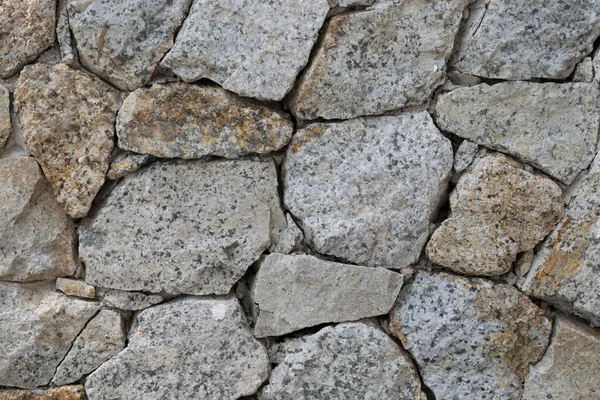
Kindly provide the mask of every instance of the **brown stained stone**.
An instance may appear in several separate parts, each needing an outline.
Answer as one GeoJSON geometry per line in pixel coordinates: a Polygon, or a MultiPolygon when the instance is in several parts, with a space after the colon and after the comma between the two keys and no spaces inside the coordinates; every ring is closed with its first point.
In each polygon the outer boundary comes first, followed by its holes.
{"type": "Polygon", "coordinates": [[[29,391],[23,390],[16,390],[0,391],[0,400],[88,400],[82,385],[72,385],[70,386],[66,386],[48,389],[48,390],[29,391]]]}
{"type": "Polygon", "coordinates": [[[70,279],[58,278],[56,282],[56,288],[60,291],[69,296],[79,297],[93,299],[95,298],[95,287],[84,282],[85,281],[70,279]]]}
{"type": "Polygon", "coordinates": [[[109,169],[107,173],[107,178],[110,180],[117,180],[138,170],[145,164],[149,161],[151,157],[145,154],[126,153],[123,157],[116,158],[116,157],[112,160],[109,169]]]}

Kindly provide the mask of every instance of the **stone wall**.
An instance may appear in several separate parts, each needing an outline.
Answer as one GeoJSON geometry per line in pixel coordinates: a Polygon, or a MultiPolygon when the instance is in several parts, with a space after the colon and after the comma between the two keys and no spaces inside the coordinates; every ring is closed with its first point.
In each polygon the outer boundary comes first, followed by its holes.
{"type": "Polygon", "coordinates": [[[417,0],[0,0],[0,400],[328,399],[427,400],[600,400],[600,311],[600,156],[596,156],[600,116],[598,37],[600,33],[600,1],[417,0]]]}

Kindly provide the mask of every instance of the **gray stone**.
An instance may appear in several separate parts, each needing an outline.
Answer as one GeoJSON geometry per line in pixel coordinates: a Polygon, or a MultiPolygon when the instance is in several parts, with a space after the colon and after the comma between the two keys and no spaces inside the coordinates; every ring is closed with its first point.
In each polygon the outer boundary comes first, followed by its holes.
{"type": "Polygon", "coordinates": [[[303,233],[289,214],[286,215],[287,227],[282,233],[279,240],[276,244],[271,246],[270,250],[272,253],[276,253],[289,254],[302,248],[304,241],[304,235],[303,233]]]}
{"type": "Polygon", "coordinates": [[[172,49],[162,61],[162,65],[170,69],[186,82],[207,78],[227,89],[240,95],[265,100],[281,100],[292,87],[297,75],[308,61],[310,53],[329,9],[328,0],[305,0],[300,3],[281,0],[231,0],[225,6],[220,0],[195,0],[172,49]]]}
{"type": "Polygon", "coordinates": [[[330,7],[355,7],[368,6],[373,4],[375,0],[329,0],[330,7]]]}
{"type": "Polygon", "coordinates": [[[181,83],[164,85],[155,85],[150,88],[138,89],[126,98],[119,112],[117,123],[118,146],[122,149],[169,158],[198,158],[209,155],[232,158],[253,153],[266,153],[278,150],[289,142],[294,130],[293,124],[288,114],[276,108],[263,105],[237,96],[219,87],[181,83]]]}
{"type": "Polygon", "coordinates": [[[83,298],[94,299],[96,294],[95,291],[95,287],[87,284],[84,281],[71,279],[59,278],[56,281],[56,289],[70,296],[82,297],[83,298]]]}
{"type": "Polygon", "coordinates": [[[124,310],[139,311],[157,304],[163,301],[163,298],[159,295],[147,295],[142,293],[121,291],[117,290],[111,290],[105,294],[103,300],[103,305],[109,307],[118,308],[124,310]]]}
{"type": "Polygon", "coordinates": [[[58,365],[68,352],[74,340],[98,309],[97,303],[68,297],[54,290],[54,283],[50,281],[24,284],[0,282],[0,325],[2,329],[0,336],[0,386],[6,386],[22,388],[32,388],[48,384],[52,378],[58,365]]]}
{"type": "Polygon", "coordinates": [[[86,267],[86,281],[96,286],[122,290],[198,294],[227,294],[233,285],[272,243],[276,243],[279,235],[286,227],[285,218],[280,208],[275,165],[271,160],[238,160],[234,161],[156,162],[148,167],[124,178],[113,190],[95,216],[83,221],[80,227],[80,256],[86,267]]]}
{"type": "Polygon", "coordinates": [[[76,42],[81,63],[91,71],[123,90],[133,90],[148,83],[157,65],[166,52],[171,48],[176,29],[180,26],[189,8],[191,0],[123,0],[119,1],[105,0],[68,0],[68,7],[71,29],[76,42]]]}
{"type": "Polygon", "coordinates": [[[10,103],[10,94],[7,88],[0,85],[0,152],[1,154],[9,137],[12,131],[11,126],[10,103]]]}
{"type": "Polygon", "coordinates": [[[378,3],[366,11],[332,17],[327,26],[323,39],[311,62],[299,80],[290,100],[290,108],[299,119],[310,120],[320,117],[328,119],[345,119],[358,116],[380,114],[386,111],[406,106],[424,103],[445,79],[446,62],[452,50],[455,38],[467,0],[450,0],[442,2],[432,2],[428,0],[410,0],[408,1],[378,3]]]}
{"type": "Polygon", "coordinates": [[[408,354],[383,332],[372,324],[359,322],[325,327],[315,334],[302,337],[291,341],[283,352],[283,359],[273,370],[268,384],[259,392],[258,399],[263,400],[276,400],[351,399],[422,400],[426,400],[426,396],[421,390],[420,380],[408,354]]]}
{"type": "Polygon", "coordinates": [[[588,167],[594,156],[600,122],[599,91],[593,84],[569,83],[561,84],[551,83],[505,82],[490,86],[483,84],[467,88],[460,88],[439,96],[435,111],[436,122],[440,128],[489,148],[510,154],[534,166],[567,184],[571,183],[580,171],[588,167]]]}
{"type": "Polygon", "coordinates": [[[511,286],[496,284],[480,279],[470,279],[443,273],[417,272],[412,281],[402,289],[398,302],[390,317],[390,330],[396,335],[418,364],[424,384],[432,390],[436,398],[446,400],[519,399],[528,367],[542,358],[551,332],[551,324],[542,310],[532,303],[527,297],[511,286]]]}
{"type": "Polygon", "coordinates": [[[479,148],[477,144],[472,142],[468,140],[464,140],[459,146],[455,155],[454,164],[454,168],[455,172],[459,173],[463,171],[470,166],[478,152],[479,148]]]}
{"type": "Polygon", "coordinates": [[[256,337],[279,336],[304,328],[324,323],[351,321],[388,313],[397,297],[403,282],[402,275],[382,268],[372,268],[356,266],[322,260],[310,255],[294,255],[272,254],[260,261],[260,268],[255,279],[252,296],[258,312],[254,332],[256,337]]]}
{"type": "Polygon", "coordinates": [[[237,399],[242,396],[253,394],[269,376],[270,365],[265,348],[253,338],[240,305],[234,297],[220,298],[192,298],[180,299],[144,310],[138,315],[135,328],[126,348],[91,374],[86,381],[85,388],[90,400],[130,399],[158,400],[165,399],[191,400],[202,399],[237,399]]]}
{"type": "Polygon", "coordinates": [[[594,69],[591,57],[585,57],[576,67],[574,72],[573,79],[574,82],[578,82],[591,83],[594,77],[594,69]]]}
{"type": "Polygon", "coordinates": [[[107,173],[107,179],[113,180],[117,180],[138,170],[150,160],[150,156],[146,154],[124,153],[122,158],[114,159],[112,160],[107,173]]]}
{"type": "Polygon", "coordinates": [[[0,280],[17,281],[34,281],[72,275],[76,273],[76,236],[74,224],[54,198],[51,188],[34,159],[26,157],[0,159],[0,223],[0,280]]]}
{"type": "Polygon", "coordinates": [[[68,13],[66,4],[67,0],[58,0],[58,13],[57,11],[58,18],[56,26],[56,32],[62,63],[63,63],[72,67],[76,67],[78,63],[77,52],[76,47],[72,40],[68,13]]]}
{"type": "Polygon", "coordinates": [[[441,135],[426,112],[396,115],[395,117],[361,118],[332,124],[318,123],[297,131],[289,147],[283,168],[284,180],[284,200],[287,207],[299,221],[308,241],[316,252],[335,256],[356,264],[401,269],[417,261],[429,234],[429,223],[435,219],[438,207],[445,194],[453,157],[450,141],[441,135]]]}

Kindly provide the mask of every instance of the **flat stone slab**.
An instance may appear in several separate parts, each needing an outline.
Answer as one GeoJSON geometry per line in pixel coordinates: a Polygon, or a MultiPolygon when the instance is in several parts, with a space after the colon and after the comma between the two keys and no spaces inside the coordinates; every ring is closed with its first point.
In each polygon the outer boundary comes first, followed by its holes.
{"type": "Polygon", "coordinates": [[[74,296],[83,298],[94,299],[95,297],[95,287],[87,284],[84,281],[71,279],[59,278],[56,281],[56,289],[70,296],[74,296]]]}
{"type": "Polygon", "coordinates": [[[69,386],[65,386],[56,388],[51,388],[47,390],[37,390],[33,391],[21,390],[12,390],[0,391],[0,400],[87,400],[83,386],[79,385],[73,385],[69,386]]]}
{"type": "Polygon", "coordinates": [[[147,295],[143,293],[122,291],[118,290],[111,290],[105,294],[102,303],[104,306],[116,308],[124,310],[137,311],[150,307],[163,301],[163,298],[159,295],[147,295]]]}

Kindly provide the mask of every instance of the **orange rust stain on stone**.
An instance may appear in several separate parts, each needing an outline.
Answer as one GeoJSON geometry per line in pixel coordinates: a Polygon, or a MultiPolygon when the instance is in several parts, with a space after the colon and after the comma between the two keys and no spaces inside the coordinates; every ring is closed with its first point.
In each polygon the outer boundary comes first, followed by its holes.
{"type": "Polygon", "coordinates": [[[0,400],[88,400],[82,385],[71,385],[62,387],[54,388],[43,391],[12,390],[0,392],[0,400]]]}
{"type": "Polygon", "coordinates": [[[315,124],[306,128],[302,134],[302,135],[295,137],[290,147],[292,152],[296,152],[303,146],[309,143],[316,138],[318,138],[324,131],[326,127],[322,124],[315,124]]]}

